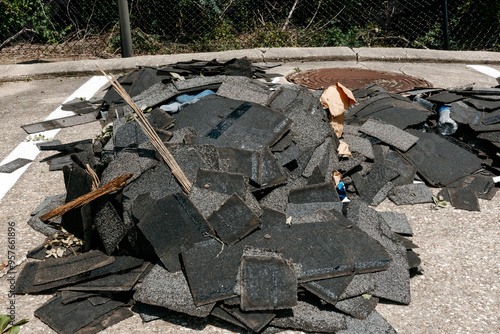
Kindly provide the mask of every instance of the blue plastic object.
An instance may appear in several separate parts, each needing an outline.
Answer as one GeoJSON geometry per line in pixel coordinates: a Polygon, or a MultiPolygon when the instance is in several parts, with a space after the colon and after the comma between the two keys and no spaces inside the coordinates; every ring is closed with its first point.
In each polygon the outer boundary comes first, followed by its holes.
{"type": "Polygon", "coordinates": [[[346,199],[346,192],[344,183],[341,181],[339,181],[339,183],[337,187],[337,191],[339,198],[342,201],[345,197],[346,199]]]}
{"type": "Polygon", "coordinates": [[[177,97],[176,96],[176,101],[180,103],[192,103],[196,101],[194,100],[198,100],[206,96],[215,94],[215,92],[211,90],[205,90],[196,95],[184,94],[183,94],[177,97]]]}

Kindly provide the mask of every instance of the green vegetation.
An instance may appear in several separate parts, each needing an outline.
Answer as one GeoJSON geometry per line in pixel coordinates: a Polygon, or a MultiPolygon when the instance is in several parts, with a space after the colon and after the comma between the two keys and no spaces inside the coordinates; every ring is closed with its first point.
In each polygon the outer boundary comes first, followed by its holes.
{"type": "Polygon", "coordinates": [[[8,328],[9,324],[12,320],[11,316],[3,314],[0,314],[0,333],[12,334],[16,334],[20,331],[20,327],[28,322],[28,320],[27,319],[23,319],[13,324],[9,327],[8,328]]]}
{"type": "MultiPolygon", "coordinates": [[[[134,53],[140,54],[195,52],[262,47],[331,46],[392,46],[443,49],[442,0],[379,1],[369,0],[203,0],[129,0],[134,53]]],[[[0,43],[25,28],[23,39],[69,48],[70,42],[97,39],[106,47],[97,48],[102,52],[114,53],[120,48],[118,13],[116,1],[83,0],[0,0],[0,43]]],[[[458,50],[475,49],[500,51],[499,39],[500,23],[500,2],[496,0],[475,1],[469,0],[449,1],[449,26],[451,47],[458,50]]]]}

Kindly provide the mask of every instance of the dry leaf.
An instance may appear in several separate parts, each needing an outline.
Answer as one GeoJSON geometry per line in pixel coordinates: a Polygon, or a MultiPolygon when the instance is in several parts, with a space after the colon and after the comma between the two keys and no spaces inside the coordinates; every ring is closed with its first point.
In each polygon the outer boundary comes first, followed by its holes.
{"type": "Polygon", "coordinates": [[[344,112],[352,105],[356,103],[355,98],[350,90],[338,82],[333,85],[327,88],[323,93],[320,99],[320,101],[324,109],[328,109],[329,111],[330,124],[339,138],[341,137],[343,130],[344,116],[344,112]]]}
{"type": "Polygon", "coordinates": [[[348,156],[352,156],[351,151],[350,153],[349,147],[347,143],[341,140],[339,142],[338,151],[339,155],[343,156],[347,155],[348,156]]]}
{"type": "Polygon", "coordinates": [[[333,171],[332,176],[332,177],[334,181],[336,186],[338,186],[338,185],[342,178],[342,174],[341,173],[337,171],[333,171]]]}

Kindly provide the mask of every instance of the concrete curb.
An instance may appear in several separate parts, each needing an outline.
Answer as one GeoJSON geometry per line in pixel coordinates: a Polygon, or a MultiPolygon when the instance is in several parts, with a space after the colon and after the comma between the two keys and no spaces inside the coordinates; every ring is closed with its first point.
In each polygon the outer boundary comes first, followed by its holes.
{"type": "Polygon", "coordinates": [[[323,47],[319,48],[263,48],[206,53],[200,53],[148,56],[141,56],[129,58],[123,58],[56,62],[52,63],[9,65],[0,65],[0,82],[27,80],[28,78],[37,79],[64,76],[78,76],[99,74],[96,65],[106,71],[114,73],[128,71],[141,66],[157,67],[168,64],[195,59],[204,60],[216,59],[220,61],[226,61],[233,58],[245,57],[254,62],[310,62],[327,61],[388,62],[411,63],[456,63],[479,64],[500,64],[500,53],[483,51],[450,51],[392,48],[357,48],[353,49],[346,47],[323,47]]]}

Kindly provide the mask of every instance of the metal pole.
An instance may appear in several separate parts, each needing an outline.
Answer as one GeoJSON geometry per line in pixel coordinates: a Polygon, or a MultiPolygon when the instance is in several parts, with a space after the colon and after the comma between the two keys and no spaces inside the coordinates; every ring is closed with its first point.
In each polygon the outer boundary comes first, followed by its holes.
{"type": "Polygon", "coordinates": [[[444,17],[443,15],[444,23],[444,28],[445,50],[449,50],[450,46],[449,37],[448,15],[448,11],[447,0],[445,0],[443,1],[443,5],[444,17]]]}
{"type": "Polygon", "coordinates": [[[118,5],[120,20],[120,32],[121,38],[122,58],[132,57],[132,43],[131,34],[129,13],[127,0],[118,0],[118,5]]]}

